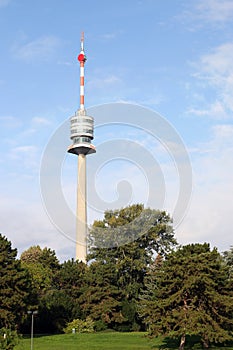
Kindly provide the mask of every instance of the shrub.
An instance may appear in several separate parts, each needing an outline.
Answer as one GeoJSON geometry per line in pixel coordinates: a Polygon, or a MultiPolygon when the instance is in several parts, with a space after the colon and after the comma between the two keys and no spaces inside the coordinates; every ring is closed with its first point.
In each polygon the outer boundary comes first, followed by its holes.
{"type": "Polygon", "coordinates": [[[108,328],[107,327],[106,323],[101,320],[97,320],[99,321],[95,321],[94,324],[94,330],[97,332],[104,331],[108,328]]]}
{"type": "Polygon", "coordinates": [[[76,333],[90,333],[94,332],[94,324],[93,320],[89,317],[87,317],[86,320],[75,319],[71,322],[67,324],[66,328],[64,330],[65,333],[72,333],[74,328],[76,333]]]}
{"type": "Polygon", "coordinates": [[[2,328],[1,330],[0,328],[0,349],[5,350],[11,350],[15,348],[13,347],[19,343],[19,337],[16,331],[12,331],[12,330],[6,328],[2,328]]]}

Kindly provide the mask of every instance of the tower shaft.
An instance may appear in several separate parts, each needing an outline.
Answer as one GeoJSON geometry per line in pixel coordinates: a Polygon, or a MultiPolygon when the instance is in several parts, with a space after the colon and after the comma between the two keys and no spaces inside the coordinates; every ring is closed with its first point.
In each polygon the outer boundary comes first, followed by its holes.
{"type": "Polygon", "coordinates": [[[86,262],[87,248],[87,217],[86,194],[86,156],[83,154],[78,154],[78,176],[77,193],[77,197],[76,230],[76,260],[86,262]]]}

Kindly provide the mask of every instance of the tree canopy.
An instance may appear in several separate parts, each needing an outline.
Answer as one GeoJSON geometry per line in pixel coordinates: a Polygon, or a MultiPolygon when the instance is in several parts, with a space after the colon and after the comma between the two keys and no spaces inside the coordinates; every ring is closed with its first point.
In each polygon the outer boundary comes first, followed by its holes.
{"type": "MultiPolygon", "coordinates": [[[[159,253],[162,255],[167,254],[174,246],[176,242],[172,225],[172,221],[169,215],[163,211],[149,209],[144,209],[143,205],[137,204],[128,207],[113,211],[105,211],[103,221],[95,221],[90,232],[90,253],[88,257],[90,262],[94,261],[99,264],[99,268],[109,282],[108,294],[112,295],[108,298],[114,306],[115,310],[114,316],[118,323],[117,329],[123,329],[130,330],[142,328],[142,322],[139,318],[137,313],[136,306],[139,296],[140,290],[144,284],[144,279],[148,266],[155,260],[155,254],[159,253]],[[119,292],[117,297],[116,289],[121,291],[120,304],[119,301],[119,292]],[[116,317],[116,305],[118,310],[116,317]],[[111,277],[108,275],[111,270],[111,277]]],[[[97,278],[98,272],[92,278],[97,278]]],[[[93,279],[92,283],[98,285],[93,279]]],[[[93,268],[91,263],[90,269],[93,268]]]]}
{"type": "Polygon", "coordinates": [[[26,314],[27,306],[30,302],[31,280],[29,274],[26,269],[22,268],[20,261],[16,259],[17,254],[17,250],[12,248],[11,243],[6,237],[0,234],[0,305],[0,328],[17,328],[26,314]]]}
{"type": "Polygon", "coordinates": [[[228,341],[232,336],[232,292],[232,248],[221,255],[215,248],[211,250],[208,244],[192,244],[185,246],[177,246],[171,219],[167,212],[146,208],[140,203],[124,208],[106,211],[102,220],[95,221],[90,230],[89,251],[87,265],[73,259],[60,263],[54,251],[46,247],[42,249],[39,245],[32,246],[22,253],[20,259],[17,259],[17,250],[12,248],[6,237],[0,235],[0,331],[7,328],[10,333],[16,329],[23,333],[30,333],[31,320],[27,315],[27,310],[39,310],[35,320],[35,333],[55,333],[64,331],[73,321],[83,325],[89,320],[96,331],[110,329],[121,331],[149,330],[151,336],[161,335],[180,339],[180,350],[192,336],[206,346],[228,341]]]}
{"type": "Polygon", "coordinates": [[[233,323],[232,319],[233,311],[233,302],[232,285],[229,281],[228,276],[228,269],[223,263],[222,258],[215,247],[211,252],[209,244],[192,244],[180,247],[175,251],[168,255],[164,261],[158,265],[154,265],[150,270],[146,278],[145,285],[145,290],[142,294],[139,306],[139,312],[149,327],[150,334],[154,336],[163,335],[180,338],[180,349],[183,349],[186,336],[198,336],[204,346],[207,347],[211,344],[217,344],[232,340],[233,323]]]}
{"type": "Polygon", "coordinates": [[[232,245],[228,251],[224,251],[223,253],[223,257],[224,261],[229,268],[229,278],[233,278],[233,247],[232,245]]]}

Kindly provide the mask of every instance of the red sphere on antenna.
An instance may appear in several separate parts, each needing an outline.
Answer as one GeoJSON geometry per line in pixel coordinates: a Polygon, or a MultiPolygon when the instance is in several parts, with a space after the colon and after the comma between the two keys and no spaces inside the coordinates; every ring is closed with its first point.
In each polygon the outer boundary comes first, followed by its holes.
{"type": "Polygon", "coordinates": [[[80,53],[78,56],[78,61],[81,62],[85,62],[86,59],[84,54],[80,53]]]}

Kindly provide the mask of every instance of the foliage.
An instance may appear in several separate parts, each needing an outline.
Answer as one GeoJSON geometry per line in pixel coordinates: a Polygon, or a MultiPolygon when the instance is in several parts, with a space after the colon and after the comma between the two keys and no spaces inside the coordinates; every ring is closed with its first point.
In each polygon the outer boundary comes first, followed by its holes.
{"type": "Polygon", "coordinates": [[[37,263],[39,260],[42,253],[42,249],[41,248],[38,244],[37,246],[33,246],[29,248],[21,254],[20,258],[22,262],[31,263],[37,263]]]}
{"type": "Polygon", "coordinates": [[[98,320],[94,322],[94,329],[97,333],[98,332],[106,331],[108,327],[107,326],[107,325],[104,321],[100,320],[98,320]]]}
{"type": "Polygon", "coordinates": [[[115,266],[112,264],[103,264],[97,261],[92,263],[88,269],[84,278],[85,283],[80,296],[78,302],[81,307],[83,317],[91,316],[91,317],[95,322],[100,321],[108,325],[109,328],[113,328],[115,324],[119,323],[121,324],[125,319],[121,312],[121,306],[122,292],[117,286],[117,275],[115,271],[115,266]]]}
{"type": "Polygon", "coordinates": [[[205,244],[193,244],[182,247],[167,256],[164,262],[161,264],[153,266],[147,276],[145,283],[146,289],[142,294],[139,306],[139,312],[149,327],[150,334],[154,336],[163,335],[176,338],[180,338],[181,342],[180,348],[184,347],[185,339],[186,335],[192,336],[195,335],[199,337],[205,348],[212,344],[220,344],[232,339],[233,323],[232,319],[233,311],[233,302],[232,285],[229,285],[228,270],[222,263],[222,259],[216,248],[211,251],[209,245],[205,244]]]}
{"type": "MultiPolygon", "coordinates": [[[[67,322],[71,322],[75,318],[80,318],[81,316],[80,305],[79,307],[78,299],[82,292],[81,288],[83,285],[84,277],[87,266],[83,263],[72,260],[61,263],[58,269],[55,265],[55,269],[50,268],[49,273],[46,275],[50,276],[49,283],[45,286],[47,287],[40,290],[38,307],[39,311],[36,325],[38,330],[43,333],[53,333],[62,332],[67,322]]],[[[43,271],[42,276],[46,271],[47,267],[40,265],[43,271]]],[[[46,281],[46,276],[44,276],[44,280],[46,281]]]]}
{"type": "MultiPolygon", "coordinates": [[[[31,247],[22,253],[20,258],[23,267],[29,271],[32,281],[33,309],[37,309],[39,311],[35,321],[35,330],[45,333],[48,332],[57,332],[62,330],[68,318],[67,313],[71,310],[68,306],[69,302],[65,293],[56,290],[55,285],[56,281],[56,277],[60,269],[60,265],[58,260],[54,251],[46,247],[43,250],[39,245],[31,247]]],[[[30,320],[28,317],[21,328],[21,331],[25,332],[29,332],[30,328],[30,320]]]]}
{"type": "Polygon", "coordinates": [[[65,291],[71,298],[76,299],[80,296],[81,290],[82,285],[83,287],[85,272],[86,274],[87,266],[82,262],[74,261],[74,259],[66,261],[61,265],[61,266],[57,274],[56,275],[56,280],[55,285],[57,289],[65,291]]]}
{"type": "Polygon", "coordinates": [[[89,317],[87,317],[86,320],[75,319],[71,322],[67,324],[66,328],[64,330],[65,333],[72,333],[74,329],[76,333],[90,333],[94,332],[94,324],[93,320],[89,317]]]}
{"type": "Polygon", "coordinates": [[[45,247],[42,251],[40,256],[39,259],[39,263],[40,263],[45,267],[49,267],[54,273],[57,269],[58,271],[60,268],[59,260],[57,259],[55,251],[50,249],[50,248],[45,247]]]}
{"type": "Polygon", "coordinates": [[[5,350],[13,350],[16,344],[17,345],[19,342],[19,337],[16,331],[6,328],[1,328],[0,331],[0,349],[5,350]]]}
{"type": "Polygon", "coordinates": [[[55,252],[50,249],[46,247],[42,250],[40,246],[36,245],[31,247],[27,250],[22,253],[20,258],[22,265],[29,271],[32,278],[33,283],[33,287],[37,294],[41,296],[47,291],[45,290],[51,289],[53,282],[54,277],[57,271],[60,267],[58,260],[56,257],[55,252]]]}
{"type": "Polygon", "coordinates": [[[223,252],[223,257],[226,264],[229,268],[229,277],[232,278],[233,278],[233,245],[232,247],[231,245],[230,250],[226,251],[223,252]]]}
{"type": "Polygon", "coordinates": [[[6,237],[0,235],[0,286],[1,284],[0,293],[0,328],[4,327],[13,329],[19,325],[22,321],[27,309],[27,305],[30,301],[30,297],[31,283],[30,277],[28,273],[21,265],[20,261],[16,259],[17,251],[16,249],[12,249],[10,240],[9,242],[6,237]]]}
{"type": "Polygon", "coordinates": [[[92,270],[96,270],[89,285],[90,291],[95,289],[94,296],[89,302],[94,306],[88,310],[99,309],[99,313],[103,321],[103,312],[105,305],[109,311],[105,314],[112,316],[106,318],[105,322],[112,328],[122,330],[136,330],[142,328],[142,323],[137,314],[136,305],[140,291],[144,285],[144,278],[147,272],[147,268],[153,261],[155,252],[159,253],[163,255],[169,252],[176,243],[170,217],[165,212],[149,209],[144,209],[143,205],[139,204],[113,211],[106,211],[102,221],[95,221],[90,232],[90,250],[89,259],[91,263],[89,273],[91,274],[92,270]],[[101,279],[98,272],[101,271],[104,284],[101,285],[101,279]],[[102,295],[101,291],[106,290],[106,298],[102,295]]]}
{"type": "Polygon", "coordinates": [[[171,225],[172,221],[168,214],[163,211],[153,210],[149,208],[145,209],[142,204],[137,204],[113,211],[112,210],[104,212],[104,219],[101,221],[95,221],[90,231],[90,252],[89,259],[101,258],[103,252],[114,253],[116,250],[119,254],[124,255],[125,247],[133,249],[134,245],[139,249],[143,256],[146,263],[150,262],[154,252],[157,252],[163,254],[170,251],[172,245],[176,244],[173,229],[171,225]]]}
{"type": "Polygon", "coordinates": [[[50,268],[51,269],[56,270],[54,269],[59,269],[59,262],[54,251],[49,248],[45,247],[43,251],[39,245],[35,246],[32,246],[22,253],[20,258],[22,262],[29,263],[27,264],[34,263],[39,263],[43,265],[45,268],[45,266],[50,268]]]}
{"type": "Polygon", "coordinates": [[[39,311],[37,319],[35,323],[35,330],[37,330],[41,333],[57,333],[62,332],[65,325],[68,322],[72,319],[73,303],[72,299],[68,296],[64,290],[58,290],[54,289],[49,291],[43,296],[40,299],[38,307],[39,311]]]}

